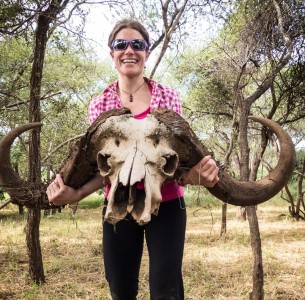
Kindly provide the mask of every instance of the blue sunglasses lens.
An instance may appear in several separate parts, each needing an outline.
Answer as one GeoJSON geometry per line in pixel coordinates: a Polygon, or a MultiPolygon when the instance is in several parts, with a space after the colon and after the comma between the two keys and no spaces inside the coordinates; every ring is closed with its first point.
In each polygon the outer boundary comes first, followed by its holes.
{"type": "Polygon", "coordinates": [[[129,44],[130,44],[132,49],[136,51],[142,51],[146,50],[147,46],[145,40],[138,39],[134,40],[127,40],[121,39],[117,39],[112,42],[112,49],[120,51],[121,50],[126,50],[129,44]]]}
{"type": "Polygon", "coordinates": [[[141,51],[146,50],[146,42],[143,40],[132,40],[131,43],[131,47],[135,50],[139,50],[141,51]]]}

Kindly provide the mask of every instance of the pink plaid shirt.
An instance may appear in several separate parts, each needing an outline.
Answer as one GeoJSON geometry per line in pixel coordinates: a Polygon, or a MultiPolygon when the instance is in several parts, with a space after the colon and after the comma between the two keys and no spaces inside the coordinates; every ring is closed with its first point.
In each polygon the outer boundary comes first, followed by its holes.
{"type": "MultiPolygon", "coordinates": [[[[155,81],[145,78],[146,82],[150,85],[152,96],[150,103],[150,107],[146,111],[134,117],[139,118],[146,117],[150,110],[157,108],[167,108],[172,110],[179,114],[182,114],[181,103],[180,98],[177,92],[172,88],[163,86],[155,81]]],[[[118,81],[111,84],[104,90],[102,94],[93,99],[89,105],[89,119],[91,125],[97,117],[102,113],[114,108],[122,108],[121,102],[117,94],[117,89],[118,81]]],[[[173,181],[161,187],[162,201],[167,201],[175,199],[181,197],[183,197],[184,193],[182,187],[178,185],[176,181],[173,181]]],[[[110,189],[110,185],[106,185],[106,190],[105,197],[107,198],[110,189]]],[[[143,182],[139,183],[137,188],[143,189],[144,187],[143,182]]]]}
{"type": "MultiPolygon", "coordinates": [[[[167,108],[172,110],[181,115],[182,111],[180,98],[177,92],[172,88],[161,85],[161,84],[147,78],[144,78],[149,85],[151,86],[152,90],[152,95],[150,105],[150,110],[157,108],[167,108]]],[[[103,92],[103,93],[93,99],[89,105],[89,121],[91,125],[97,117],[102,113],[115,108],[121,108],[122,106],[120,99],[117,94],[117,89],[118,81],[116,81],[109,85],[103,92]]]]}

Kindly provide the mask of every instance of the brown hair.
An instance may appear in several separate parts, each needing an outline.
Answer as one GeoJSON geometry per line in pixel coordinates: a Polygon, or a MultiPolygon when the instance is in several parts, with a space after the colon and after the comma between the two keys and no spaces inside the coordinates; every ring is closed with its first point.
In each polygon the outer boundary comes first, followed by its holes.
{"type": "Polygon", "coordinates": [[[119,31],[123,30],[121,29],[129,28],[137,30],[142,35],[144,39],[147,43],[149,49],[150,45],[149,35],[145,27],[139,22],[135,20],[131,19],[121,19],[123,20],[117,22],[110,34],[108,40],[108,45],[110,49],[112,43],[119,31]]]}

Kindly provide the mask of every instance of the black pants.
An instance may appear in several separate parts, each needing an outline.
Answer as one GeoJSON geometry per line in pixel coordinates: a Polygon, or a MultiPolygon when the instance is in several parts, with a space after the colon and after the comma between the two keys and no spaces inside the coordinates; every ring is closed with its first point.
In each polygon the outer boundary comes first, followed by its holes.
{"type": "Polygon", "coordinates": [[[138,292],[139,272],[143,249],[144,237],[145,236],[149,254],[149,274],[150,296],[150,300],[180,300],[184,299],[184,293],[182,277],[182,264],[186,224],[186,214],[184,200],[185,199],[181,198],[161,203],[158,216],[153,216],[151,222],[144,226],[140,226],[130,217],[119,222],[114,226],[106,222],[103,223],[103,249],[106,278],[109,283],[111,293],[113,300],[135,300],[138,292]]]}

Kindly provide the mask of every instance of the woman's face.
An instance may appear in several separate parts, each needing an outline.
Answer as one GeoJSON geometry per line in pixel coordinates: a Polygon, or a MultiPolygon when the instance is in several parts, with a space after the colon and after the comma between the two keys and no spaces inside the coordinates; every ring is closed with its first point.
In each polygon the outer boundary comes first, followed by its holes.
{"type": "MultiPolygon", "coordinates": [[[[143,70],[145,65],[145,61],[146,61],[149,55],[149,50],[147,49],[143,51],[136,51],[132,48],[130,44],[125,50],[116,50],[112,49],[110,54],[115,64],[115,66],[120,75],[130,77],[134,77],[143,74],[143,70]]],[[[129,28],[125,28],[120,30],[115,37],[115,39],[124,39],[129,40],[140,39],[144,39],[140,32],[134,29],[129,28]]]]}

